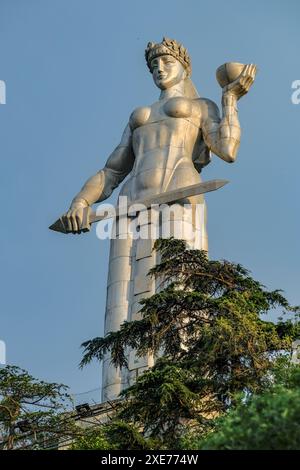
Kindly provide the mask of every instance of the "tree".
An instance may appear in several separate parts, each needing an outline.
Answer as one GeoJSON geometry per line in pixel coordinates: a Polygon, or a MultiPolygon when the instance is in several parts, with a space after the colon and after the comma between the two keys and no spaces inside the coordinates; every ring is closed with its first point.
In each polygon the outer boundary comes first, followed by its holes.
{"type": "Polygon", "coordinates": [[[260,395],[249,396],[247,401],[243,400],[233,409],[216,421],[214,432],[209,433],[204,439],[201,434],[188,435],[183,438],[181,444],[184,449],[221,450],[300,450],[300,367],[291,367],[289,381],[284,384],[277,381],[270,389],[260,395]]]}
{"type": "Polygon", "coordinates": [[[72,445],[71,449],[74,450],[150,450],[159,448],[158,443],[152,439],[148,439],[143,436],[139,429],[123,421],[115,419],[112,422],[104,424],[95,428],[86,430],[83,435],[77,438],[72,445]]]}
{"type": "Polygon", "coordinates": [[[175,446],[187,422],[207,427],[215,417],[223,413],[235,403],[237,393],[258,393],[264,390],[270,380],[270,373],[275,358],[284,351],[290,351],[292,340],[300,335],[299,308],[291,306],[279,290],[269,291],[260,283],[252,278],[249,272],[239,264],[223,261],[209,260],[205,251],[188,250],[184,241],[171,239],[159,239],[154,248],[160,252],[161,262],[148,273],[164,283],[164,288],[153,296],[142,301],[142,320],[122,323],[120,331],[109,333],[105,338],[95,338],[83,343],[84,351],[81,367],[93,359],[102,360],[105,354],[110,351],[113,365],[127,367],[126,348],[134,348],[139,356],[151,353],[157,356],[164,350],[163,358],[159,359],[151,370],[143,374],[132,387],[123,392],[125,400],[120,416],[142,427],[149,437],[159,437],[170,446],[175,446]],[[267,314],[274,308],[281,308],[283,312],[293,315],[293,319],[281,320],[277,323],[267,321],[267,314]]]}
{"type": "Polygon", "coordinates": [[[39,449],[44,447],[44,444],[54,440],[58,442],[60,438],[67,436],[72,436],[77,435],[78,429],[69,414],[65,413],[70,410],[71,398],[67,392],[67,388],[64,384],[50,383],[37,380],[24,370],[16,366],[7,366],[0,370],[0,432],[1,440],[0,444],[1,448],[10,450],[14,449],[31,448],[39,449]]]}
{"type": "Polygon", "coordinates": [[[96,428],[94,427],[91,429],[86,429],[83,434],[75,439],[72,444],[69,450],[115,450],[116,448],[114,444],[110,441],[106,433],[105,425],[101,425],[96,428]]]}

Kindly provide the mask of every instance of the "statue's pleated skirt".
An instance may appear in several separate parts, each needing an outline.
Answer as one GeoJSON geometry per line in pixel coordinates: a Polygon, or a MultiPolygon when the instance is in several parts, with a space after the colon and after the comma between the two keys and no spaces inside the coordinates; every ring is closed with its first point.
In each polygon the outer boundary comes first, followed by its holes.
{"type": "MultiPolygon", "coordinates": [[[[150,269],[159,262],[159,254],[152,250],[156,238],[160,237],[167,238],[171,236],[186,240],[188,248],[208,250],[208,245],[206,229],[206,209],[203,197],[193,198],[191,206],[178,205],[167,206],[159,213],[155,211],[146,211],[135,218],[126,218],[115,223],[113,230],[115,238],[111,238],[105,321],[105,334],[114,331],[118,331],[123,322],[136,320],[141,318],[140,309],[141,309],[140,300],[153,294],[161,289],[158,281],[147,275],[150,269]],[[139,227],[139,238],[128,235],[128,224],[134,228],[139,227]]],[[[121,391],[133,383],[140,374],[153,365],[153,357],[149,356],[141,358],[137,357],[133,350],[128,352],[128,368],[115,368],[111,363],[110,355],[106,356],[103,362],[102,393],[102,402],[116,399],[121,391]]]]}

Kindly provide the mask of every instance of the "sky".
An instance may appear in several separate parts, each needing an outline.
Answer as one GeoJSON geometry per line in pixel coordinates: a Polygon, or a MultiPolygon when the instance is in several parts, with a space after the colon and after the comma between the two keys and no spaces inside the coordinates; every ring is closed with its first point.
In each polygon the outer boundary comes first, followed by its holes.
{"type": "MultiPolygon", "coordinates": [[[[258,74],[252,90],[238,102],[242,133],[242,139],[237,161],[230,165],[215,156],[202,173],[202,179],[227,179],[231,182],[221,190],[207,195],[209,247],[210,257],[238,262],[251,270],[254,277],[271,289],[282,288],[292,304],[300,304],[299,281],[300,276],[299,241],[299,176],[300,172],[299,139],[300,104],[292,104],[292,83],[300,78],[299,56],[300,30],[299,26],[300,4],[297,0],[252,0],[246,7],[241,1],[165,0],[140,1],[64,0],[0,0],[0,80],[6,84],[6,104],[0,104],[0,194],[2,205],[0,229],[1,279],[0,339],[6,343],[7,362],[22,367],[40,379],[67,384],[78,401],[100,400],[100,366],[95,362],[81,370],[77,367],[82,356],[80,344],[84,341],[103,334],[109,241],[96,238],[95,230],[80,236],[64,235],[50,231],[48,227],[65,211],[85,180],[103,167],[107,158],[118,143],[133,108],[157,101],[159,93],[145,64],[144,51],[148,41],[160,41],[164,35],[183,42],[192,57],[194,82],[201,96],[211,99],[220,106],[221,90],[215,78],[216,68],[227,61],[258,64],[258,74]]],[[[108,201],[116,201],[117,191],[108,201]]]]}

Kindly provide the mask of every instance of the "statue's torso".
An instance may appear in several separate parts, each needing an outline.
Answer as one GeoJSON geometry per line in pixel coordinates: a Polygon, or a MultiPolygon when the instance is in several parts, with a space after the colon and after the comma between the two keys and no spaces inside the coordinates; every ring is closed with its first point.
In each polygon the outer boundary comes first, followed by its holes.
{"type": "Polygon", "coordinates": [[[150,107],[137,108],[130,117],[130,125],[132,133],[132,145],[135,157],[135,162],[129,180],[124,186],[122,193],[128,195],[132,200],[141,199],[148,196],[199,182],[199,175],[193,164],[193,158],[199,150],[202,139],[200,126],[201,118],[201,112],[198,101],[180,97],[176,97],[165,101],[163,100],[155,103],[150,107]]]}

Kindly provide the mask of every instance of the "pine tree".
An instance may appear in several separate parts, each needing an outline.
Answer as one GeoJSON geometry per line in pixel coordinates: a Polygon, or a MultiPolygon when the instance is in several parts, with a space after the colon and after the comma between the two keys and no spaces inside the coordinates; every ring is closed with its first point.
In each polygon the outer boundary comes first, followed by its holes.
{"type": "Polygon", "coordinates": [[[79,434],[79,430],[69,413],[72,403],[71,397],[67,392],[68,387],[62,384],[44,382],[33,377],[26,371],[16,366],[8,365],[0,370],[0,449],[10,450],[17,449],[42,449],[51,442],[57,446],[61,438],[77,436],[79,434]]]}
{"type": "Polygon", "coordinates": [[[242,265],[224,261],[209,260],[205,251],[188,250],[183,240],[159,239],[154,248],[160,252],[160,263],[148,273],[162,282],[164,287],[161,291],[142,301],[142,320],[123,323],[119,331],[109,333],[105,338],[95,338],[83,343],[84,351],[81,367],[93,359],[102,360],[106,352],[110,351],[113,365],[123,367],[127,366],[126,351],[128,347],[135,349],[140,357],[150,352],[157,356],[164,350],[163,357],[159,358],[153,368],[142,375],[135,384],[122,393],[126,399],[120,417],[143,427],[147,436],[160,437],[167,446],[176,444],[186,424],[197,423],[206,428],[212,420],[233,405],[237,393],[260,393],[272,378],[271,372],[275,358],[291,350],[292,340],[300,335],[299,308],[291,306],[279,290],[269,291],[259,282],[253,279],[248,271],[242,265]],[[293,317],[275,323],[268,320],[268,315],[274,307],[293,317]]]}

